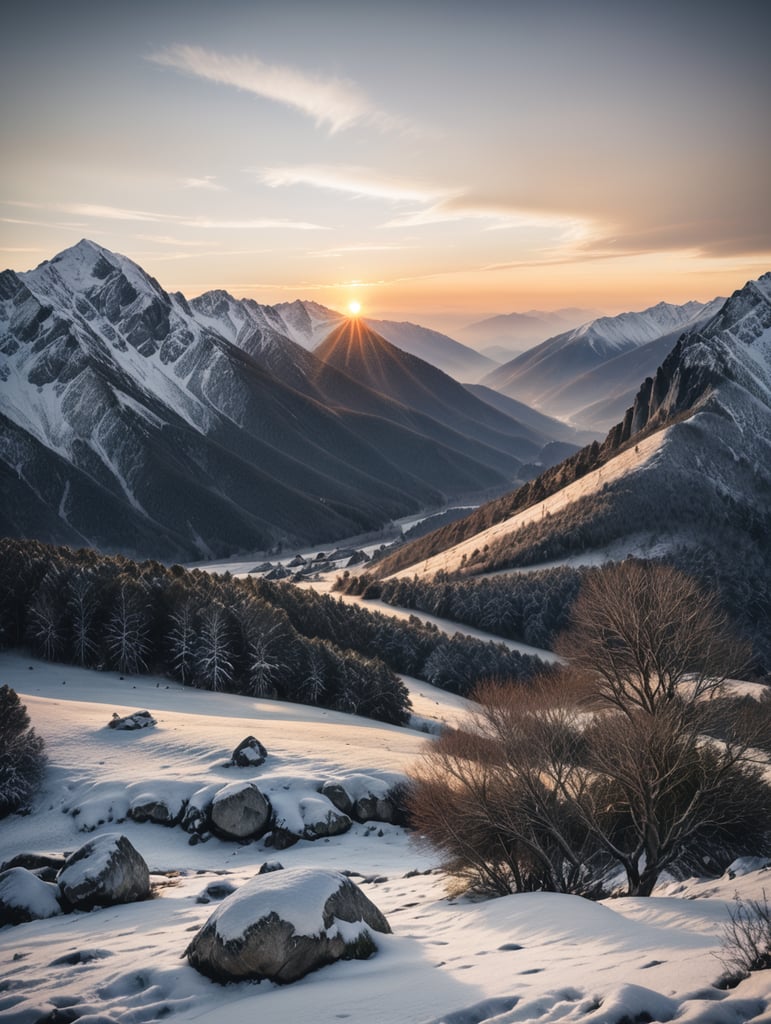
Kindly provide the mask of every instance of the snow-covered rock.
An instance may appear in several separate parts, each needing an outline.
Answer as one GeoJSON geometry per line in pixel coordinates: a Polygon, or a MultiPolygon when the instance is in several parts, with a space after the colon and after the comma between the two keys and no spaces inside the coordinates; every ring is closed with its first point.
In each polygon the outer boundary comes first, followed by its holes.
{"type": "Polygon", "coordinates": [[[152,716],[148,710],[140,710],[125,716],[120,716],[116,713],[113,713],[113,717],[108,724],[110,728],[124,731],[132,731],[151,727],[157,724],[156,720],[152,716]]]}
{"type": "Polygon", "coordinates": [[[52,917],[62,912],[59,900],[59,890],[57,886],[42,880],[26,868],[18,866],[0,872],[0,926],[21,924],[30,921],[52,917]]]}
{"type": "Polygon", "coordinates": [[[68,858],[58,876],[58,884],[66,903],[76,909],[87,910],[97,906],[107,906],[146,899],[150,894],[149,870],[145,861],[124,834],[105,833],[89,841],[68,858]]]}
{"type": "Polygon", "coordinates": [[[192,966],[202,973],[219,981],[270,979],[279,983],[292,983],[315,969],[340,959],[366,959],[377,949],[371,931],[389,933],[391,929],[383,915],[350,879],[340,873],[302,868],[294,868],[257,876],[242,886],[218,907],[187,948],[185,954],[192,966]]]}
{"type": "Polygon", "coordinates": [[[268,829],[272,814],[271,804],[256,785],[252,781],[227,785],[218,790],[212,801],[210,813],[212,826],[216,832],[224,838],[235,839],[257,838],[265,833],[268,829]]]}
{"type": "Polygon", "coordinates": [[[352,822],[351,817],[337,809],[329,799],[322,795],[316,794],[303,796],[298,799],[295,793],[273,793],[272,798],[275,820],[272,836],[273,846],[277,849],[285,849],[301,839],[313,841],[322,838],[343,834],[351,828],[352,822]]]}
{"type": "Polygon", "coordinates": [[[385,775],[377,775],[361,773],[354,773],[343,777],[339,777],[326,781],[321,788],[321,793],[338,809],[362,823],[373,820],[396,824],[403,823],[404,813],[396,794],[397,789],[407,781],[404,777],[393,773],[385,775]]]}
{"type": "Polygon", "coordinates": [[[234,750],[231,756],[231,764],[238,767],[256,767],[262,764],[267,757],[267,750],[259,740],[253,736],[248,736],[242,740],[234,750]]]}

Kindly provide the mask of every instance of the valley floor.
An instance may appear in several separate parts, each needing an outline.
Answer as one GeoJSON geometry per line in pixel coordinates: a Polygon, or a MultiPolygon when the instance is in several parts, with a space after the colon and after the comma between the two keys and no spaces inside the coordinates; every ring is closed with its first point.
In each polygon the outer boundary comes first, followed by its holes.
{"type": "MultiPolygon", "coordinates": [[[[703,1024],[771,1023],[771,972],[761,972],[728,993],[712,987],[722,969],[716,957],[732,897],[756,898],[771,887],[771,873],[757,863],[738,865],[733,877],[662,883],[651,899],[618,899],[599,903],[553,894],[520,895],[481,902],[447,896],[434,857],[400,827],[356,825],[345,835],[276,852],[260,841],[241,845],[213,839],[192,847],[182,829],[112,820],[136,791],[163,792],[252,777],[268,792],[287,799],[311,792],[320,780],[359,771],[377,774],[405,771],[429,741],[423,733],[308,707],[186,689],[163,678],[129,678],[35,661],[16,653],[0,654],[0,680],[18,691],[51,756],[45,786],[28,816],[13,816],[0,823],[0,862],[21,851],[62,853],[85,843],[84,825],[126,834],[154,871],[154,900],[0,929],[0,1023],[31,1024],[57,1008],[88,1020],[129,1024],[162,1020],[238,1024],[279,1021],[285,1024],[350,1022],[448,1024],[583,1022],[609,1024],[638,1019],[703,1024]],[[389,920],[394,934],[377,938],[379,952],[368,961],[339,962],[286,987],[246,983],[221,986],[201,976],[179,956],[215,907],[195,901],[213,878],[224,876],[236,885],[253,876],[264,861],[277,859],[287,867],[304,865],[347,870],[389,920]],[[263,741],[270,755],[264,765],[251,771],[225,767],[233,747],[250,732],[263,741]],[[106,728],[112,713],[149,708],[158,727],[129,734],[106,728]],[[78,951],[91,951],[87,963],[69,964],[60,959],[78,951]]],[[[461,699],[408,680],[419,719],[452,720],[464,711],[461,699]]]]}

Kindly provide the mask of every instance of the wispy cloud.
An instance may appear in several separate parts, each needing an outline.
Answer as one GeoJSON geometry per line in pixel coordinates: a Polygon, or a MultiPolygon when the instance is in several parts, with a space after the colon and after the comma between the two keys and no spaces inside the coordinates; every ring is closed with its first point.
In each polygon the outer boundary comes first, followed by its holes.
{"type": "Polygon", "coordinates": [[[271,218],[259,218],[215,219],[203,217],[192,218],[174,214],[168,214],[97,204],[78,203],[50,204],[9,203],[8,205],[17,205],[27,207],[34,206],[39,209],[51,209],[82,217],[98,220],[112,220],[141,223],[156,223],[203,229],[247,230],[254,229],[280,229],[310,231],[328,230],[325,226],[310,222],[271,218]]]}
{"type": "Polygon", "coordinates": [[[536,228],[555,232],[565,241],[585,241],[597,231],[596,227],[589,219],[568,213],[528,208],[504,203],[491,203],[477,200],[467,194],[456,194],[419,210],[398,215],[385,223],[382,227],[393,228],[415,227],[470,219],[486,222],[485,230],[496,230],[536,228]]]}
{"type": "Polygon", "coordinates": [[[313,118],[318,126],[327,126],[332,134],[362,121],[377,123],[384,127],[397,127],[398,121],[376,108],[361,90],[351,81],[311,74],[297,68],[267,63],[255,57],[229,55],[210,51],[197,46],[175,45],[153,54],[148,59],[157,64],[204,79],[237,88],[292,107],[313,118]]]}
{"type": "Polygon", "coordinates": [[[261,182],[272,187],[303,185],[348,193],[358,197],[378,198],[396,202],[436,203],[439,199],[448,199],[461,193],[457,190],[381,173],[371,168],[355,165],[304,165],[300,166],[268,168],[258,173],[261,182]]]}
{"type": "Polygon", "coordinates": [[[225,187],[217,183],[215,177],[211,175],[201,177],[189,177],[181,179],[181,183],[183,187],[193,189],[198,189],[214,191],[225,191],[225,187]]]}

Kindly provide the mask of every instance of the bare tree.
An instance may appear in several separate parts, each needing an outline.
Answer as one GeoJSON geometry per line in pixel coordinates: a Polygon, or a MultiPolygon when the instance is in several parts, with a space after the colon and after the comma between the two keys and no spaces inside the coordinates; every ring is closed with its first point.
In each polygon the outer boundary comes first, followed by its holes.
{"type": "Polygon", "coordinates": [[[202,611],[200,618],[200,628],[195,657],[195,677],[200,686],[216,691],[227,689],[232,682],[234,674],[233,655],[231,630],[226,611],[223,605],[214,602],[202,611]]]}
{"type": "Polygon", "coordinates": [[[119,581],[113,605],[107,621],[105,632],[105,643],[111,659],[118,671],[127,674],[138,674],[147,668],[146,656],[150,648],[150,625],[145,592],[139,583],[129,578],[124,578],[119,581]]]}
{"type": "Polygon", "coordinates": [[[54,660],[63,652],[65,644],[64,609],[60,594],[61,582],[59,570],[53,567],[41,581],[30,603],[28,613],[27,636],[34,650],[47,660],[54,660]]]}
{"type": "Polygon", "coordinates": [[[92,578],[84,571],[76,570],[71,573],[67,583],[67,607],[70,615],[73,658],[76,664],[85,666],[93,663],[97,656],[98,646],[94,633],[97,602],[96,591],[92,578]]]}
{"type": "Polygon", "coordinates": [[[574,670],[587,672],[594,679],[596,696],[628,716],[638,709],[652,715],[683,694],[683,684],[687,679],[690,703],[719,691],[728,674],[740,672],[749,659],[745,645],[738,642],[725,614],[720,610],[717,597],[699,587],[695,581],[675,569],[656,563],[629,560],[597,570],[587,578],[571,611],[570,628],[557,640],[556,651],[566,657],[574,670]]]}
{"type": "Polygon", "coordinates": [[[582,592],[560,650],[571,661],[560,677],[527,686],[488,686],[475,693],[479,708],[465,731],[440,737],[414,775],[413,815],[428,840],[447,854],[450,872],[498,891],[532,886],[588,893],[598,890],[611,868],[624,868],[628,894],[649,895],[663,870],[703,865],[702,856],[724,866],[737,855],[760,852],[771,837],[771,790],[757,761],[756,737],[741,727],[740,716],[722,721],[719,741],[706,735],[710,709],[730,672],[740,670],[746,651],[734,639],[714,599],[681,574],[662,566],[626,563],[593,573],[582,592]]]}
{"type": "Polygon", "coordinates": [[[183,600],[169,618],[171,626],[168,635],[168,640],[171,668],[174,675],[186,684],[192,680],[194,673],[194,663],[197,637],[196,620],[194,605],[191,600],[183,600]]]}

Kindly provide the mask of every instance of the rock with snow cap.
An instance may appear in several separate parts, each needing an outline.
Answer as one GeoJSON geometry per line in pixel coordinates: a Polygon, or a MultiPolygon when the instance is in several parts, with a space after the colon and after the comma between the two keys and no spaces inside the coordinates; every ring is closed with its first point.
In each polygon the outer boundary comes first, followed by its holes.
{"type": "Polygon", "coordinates": [[[0,872],[0,926],[20,924],[35,920],[50,918],[62,912],[59,900],[59,891],[57,886],[42,880],[25,867],[17,866],[0,872]]]}
{"type": "Polygon", "coordinates": [[[255,737],[250,735],[243,739],[233,751],[231,757],[231,764],[238,767],[256,767],[262,764],[267,757],[267,751],[263,744],[255,737]]]}
{"type": "Polygon", "coordinates": [[[382,913],[349,878],[337,872],[296,868],[256,876],[221,903],[184,951],[191,965],[202,974],[221,982],[268,979],[281,984],[296,981],[311,971],[340,959],[367,959],[377,948],[371,932],[389,933],[391,929],[382,913]]]}
{"type": "Polygon", "coordinates": [[[211,823],[214,831],[223,838],[236,839],[258,838],[267,831],[272,817],[272,809],[269,801],[255,784],[251,782],[229,784],[223,787],[214,796],[210,810],[211,823]]]}
{"type": "Polygon", "coordinates": [[[150,894],[149,870],[147,864],[125,835],[114,833],[106,833],[90,840],[67,859],[57,878],[60,891],[66,903],[76,909],[88,910],[98,906],[107,906],[138,901],[148,898],[150,894]]]}
{"type": "Polygon", "coordinates": [[[115,729],[124,731],[132,731],[155,726],[157,723],[148,710],[139,710],[128,715],[120,717],[116,712],[109,723],[109,727],[115,729]]]}

